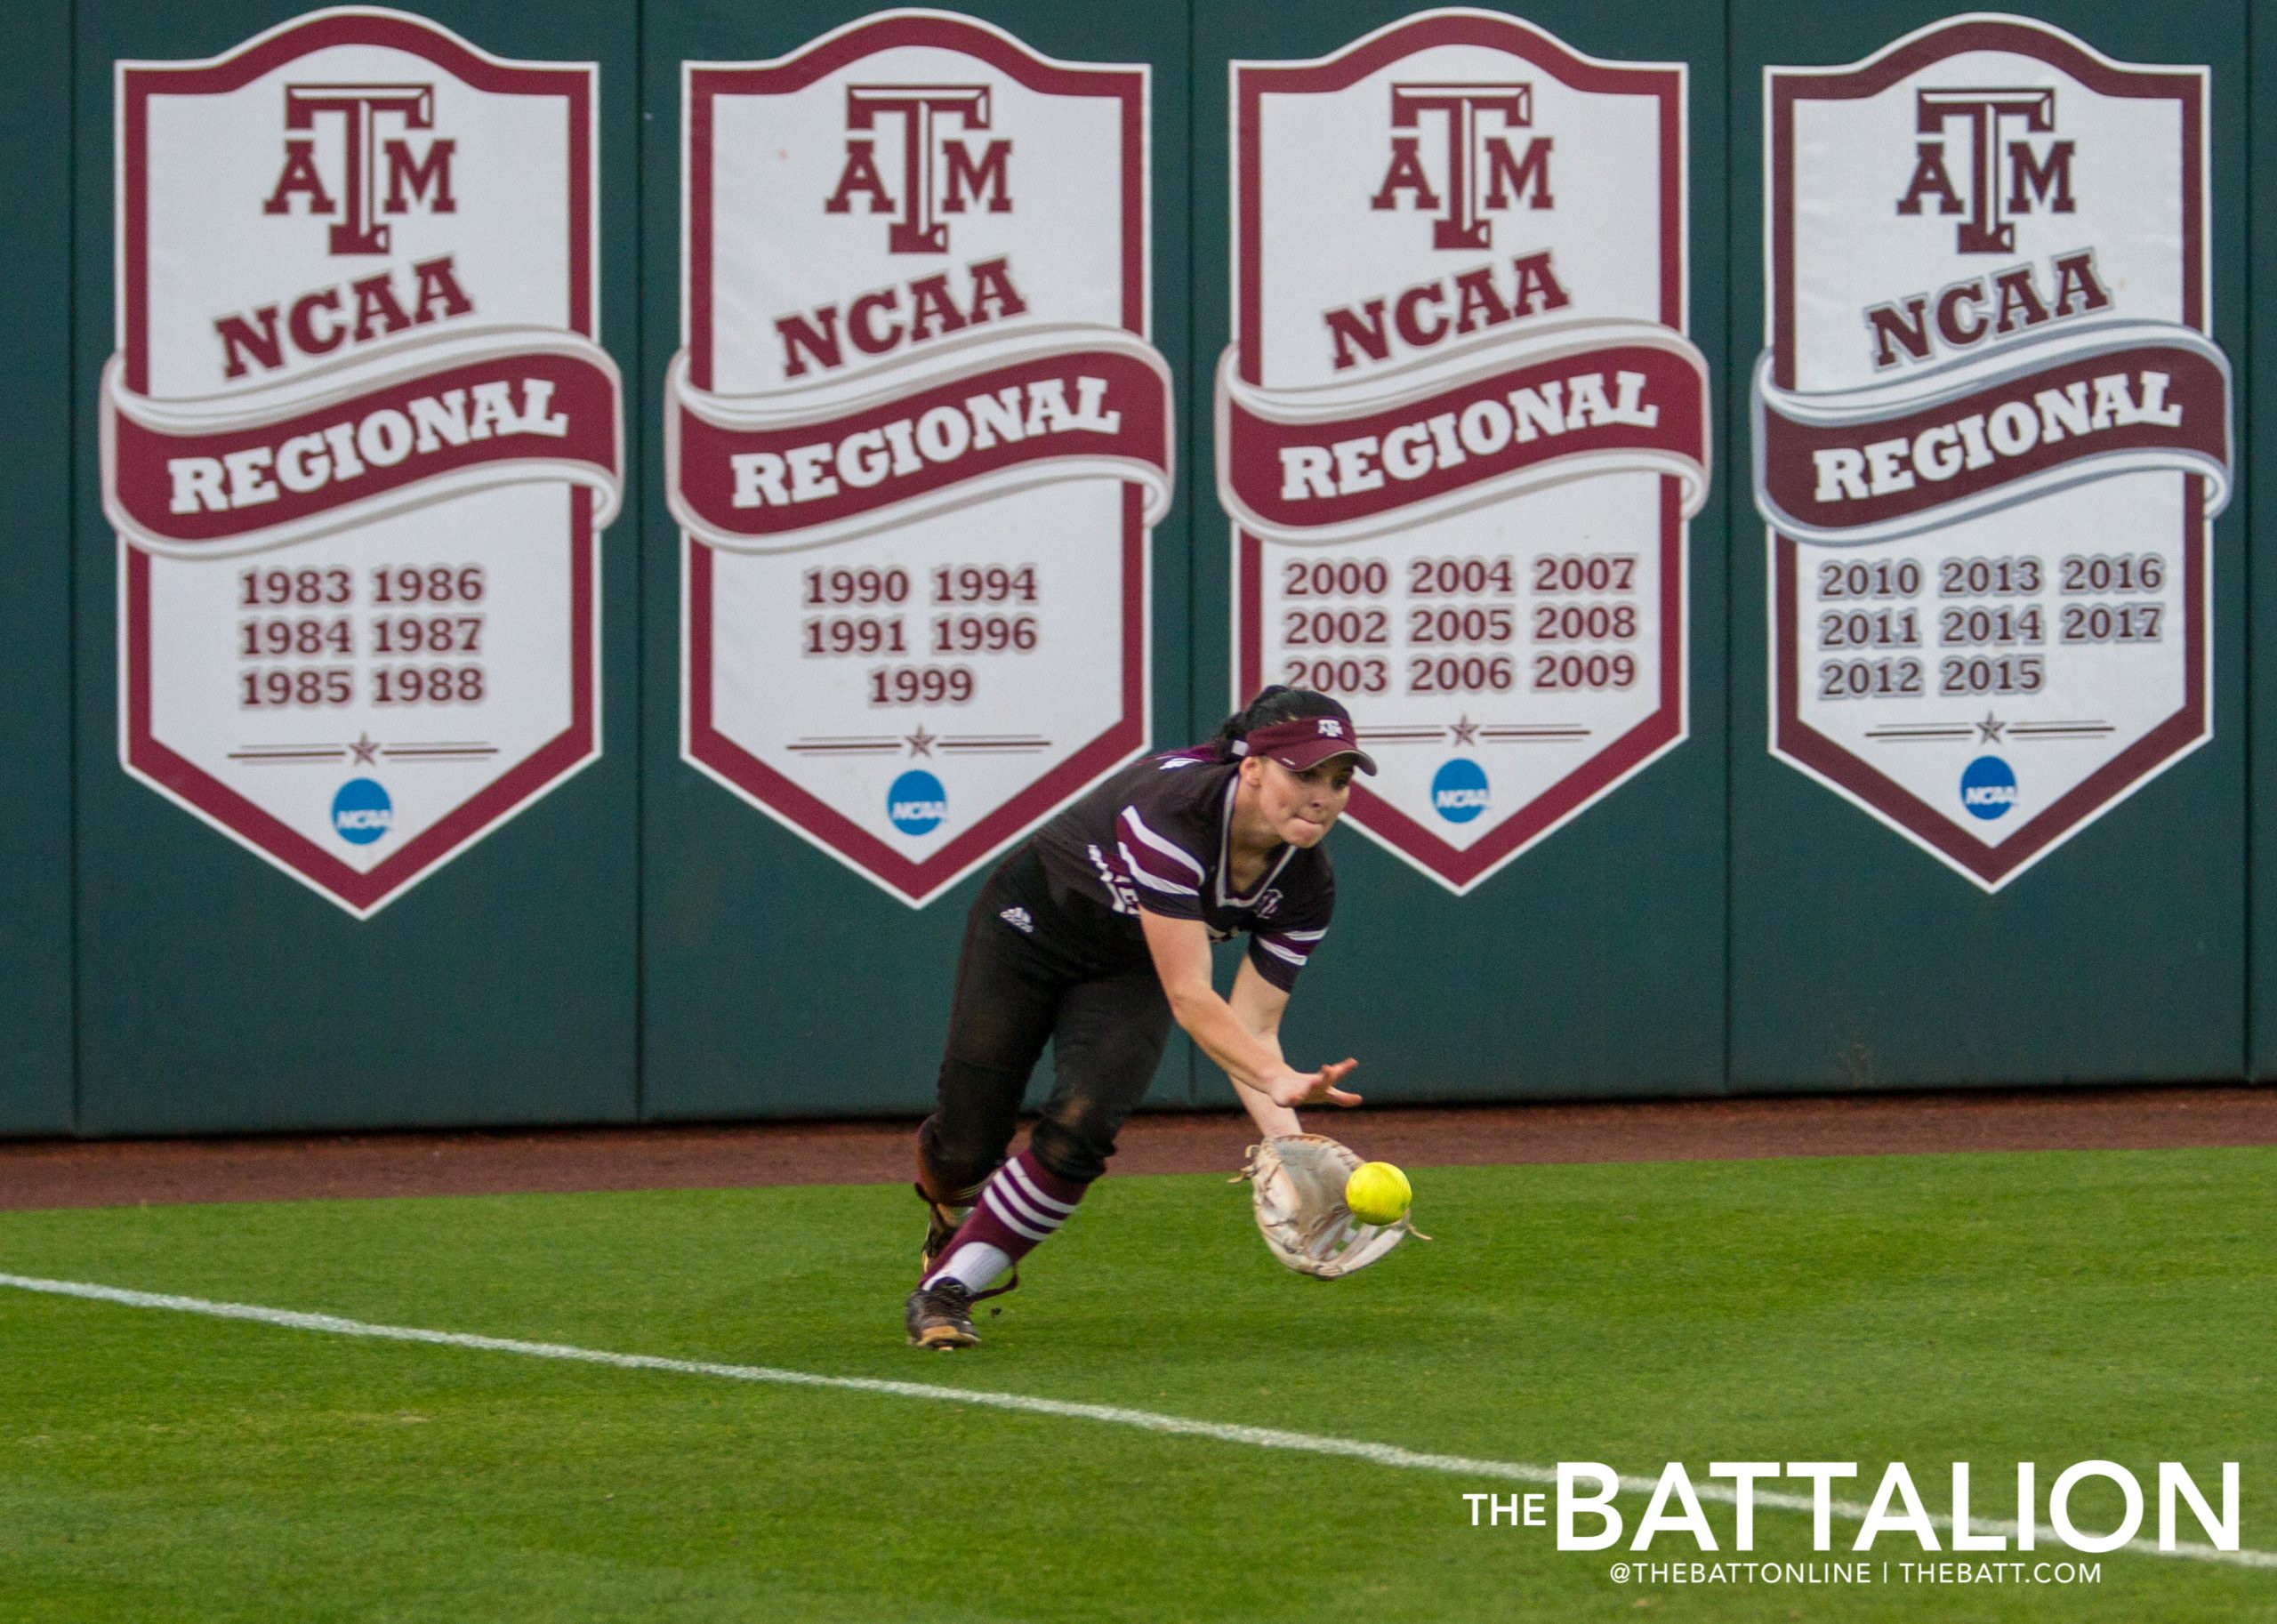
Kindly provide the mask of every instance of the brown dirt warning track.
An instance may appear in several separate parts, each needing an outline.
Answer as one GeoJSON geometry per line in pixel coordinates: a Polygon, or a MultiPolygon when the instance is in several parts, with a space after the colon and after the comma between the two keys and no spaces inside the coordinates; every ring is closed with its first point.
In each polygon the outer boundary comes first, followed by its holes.
{"type": "MultiPolygon", "coordinates": [[[[0,1210],[248,1201],[904,1181],[911,1176],[912,1121],[298,1135],[198,1139],[0,1142],[0,1210]]],[[[1950,1092],[1924,1094],[1312,1111],[1307,1124],[1345,1138],[1365,1154],[1411,1167],[2073,1149],[2120,1149],[2277,1145],[2277,1089],[2165,1087],[1950,1092]]],[[[1225,1113],[1144,1113],[1125,1127],[1114,1166],[1117,1173],[1231,1172],[1252,1137],[1245,1118],[1225,1113]]]]}

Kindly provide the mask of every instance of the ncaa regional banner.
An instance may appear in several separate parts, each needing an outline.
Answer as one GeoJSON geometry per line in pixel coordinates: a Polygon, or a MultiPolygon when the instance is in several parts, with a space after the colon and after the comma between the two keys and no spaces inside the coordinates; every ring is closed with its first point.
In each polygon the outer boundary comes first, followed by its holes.
{"type": "Polygon", "coordinates": [[[1355,786],[1349,816],[1363,830],[1460,896],[1682,740],[1686,730],[1685,591],[1687,524],[1708,494],[1706,364],[1686,335],[1685,68],[1597,61],[1505,15],[1452,9],[1413,15],[1316,62],[1234,64],[1235,342],[1221,362],[1217,391],[1219,494],[1235,523],[1235,674],[1242,695],[1270,681],[1307,685],[1346,698],[1383,771],[1355,786]]]}
{"type": "Polygon", "coordinates": [[[1753,398],[1756,501],[1768,524],[1774,752],[1879,817],[1991,892],[2210,736],[2209,526],[2231,497],[2230,373],[2209,330],[2205,68],[2127,67],[2044,23],[1978,15],[1927,27],[1850,68],[1768,71],[1768,349],[1758,366],[1753,398]]]}
{"type": "Polygon", "coordinates": [[[683,753],[692,764],[904,901],[919,907],[1111,769],[1139,754],[1148,737],[1148,540],[1171,502],[1172,420],[1168,367],[1148,342],[1147,68],[1052,61],[988,24],[937,12],[873,15],[770,63],[684,65],[683,346],[666,382],[667,490],[684,535],[683,753]]]}
{"type": "Polygon", "coordinates": [[[310,13],[207,62],[117,64],[117,348],[101,382],[104,508],[118,535],[122,762],[127,771],[362,919],[598,755],[595,570],[599,535],[618,508],[621,434],[617,373],[595,340],[594,67],[502,61],[418,17],[358,7],[310,13]]]}

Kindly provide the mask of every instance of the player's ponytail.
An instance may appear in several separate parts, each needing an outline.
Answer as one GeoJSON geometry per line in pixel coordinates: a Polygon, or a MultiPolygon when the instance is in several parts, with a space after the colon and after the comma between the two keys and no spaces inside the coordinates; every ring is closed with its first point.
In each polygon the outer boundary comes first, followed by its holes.
{"type": "Polygon", "coordinates": [[[1251,728],[1274,719],[1262,713],[1267,706],[1278,696],[1292,691],[1283,685],[1271,685],[1260,690],[1249,705],[1229,715],[1222,723],[1211,742],[1215,747],[1219,761],[1235,760],[1234,745],[1251,728]]]}

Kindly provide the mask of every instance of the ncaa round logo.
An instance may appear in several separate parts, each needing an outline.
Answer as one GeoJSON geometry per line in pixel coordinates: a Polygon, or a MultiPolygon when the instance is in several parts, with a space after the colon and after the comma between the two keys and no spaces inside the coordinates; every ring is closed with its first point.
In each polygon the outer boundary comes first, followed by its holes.
{"type": "Polygon", "coordinates": [[[1959,781],[1962,807],[1975,818],[1990,821],[2004,816],[2013,810],[2017,800],[2016,779],[2014,771],[2005,760],[1996,756],[1987,755],[1977,758],[1966,768],[1959,781]]]}
{"type": "Polygon", "coordinates": [[[904,834],[921,835],[931,832],[947,818],[948,810],[945,787],[936,776],[923,770],[913,770],[897,776],[888,791],[887,804],[889,820],[904,834]]]}
{"type": "Polygon", "coordinates": [[[1467,758],[1453,758],[1442,766],[1431,783],[1432,808],[1446,822],[1460,824],[1474,820],[1486,809],[1489,803],[1488,779],[1480,766],[1467,758]]]}
{"type": "Polygon", "coordinates": [[[390,832],[392,823],[392,799],[380,784],[369,778],[356,778],[344,783],[335,795],[330,810],[334,830],[342,840],[359,846],[373,843],[390,832]]]}

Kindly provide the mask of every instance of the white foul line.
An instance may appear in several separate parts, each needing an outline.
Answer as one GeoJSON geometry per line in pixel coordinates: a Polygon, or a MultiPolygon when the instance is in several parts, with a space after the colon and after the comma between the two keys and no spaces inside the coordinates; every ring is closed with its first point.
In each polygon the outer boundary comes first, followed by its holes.
{"type": "MultiPolygon", "coordinates": [[[[611,1352],[559,1344],[377,1323],[325,1314],[0,1273],[1,1288],[358,1338],[502,1353],[572,1363],[751,1382],[869,1393],[1085,1420],[1248,1446],[1364,1460],[1379,1466],[1555,1487],[1557,1472],[1544,1466],[1410,1451],[1399,1446],[1280,1429],[1215,1422],[1127,1408],[888,1379],[830,1376],[792,1370],[611,1352]]],[[[2134,1540],[2117,1549],[2277,1571],[2277,1554],[2178,1541],[2170,1550],[2148,1540],[2134,1540]]],[[[1756,1507],[1811,1514],[1815,1508],[1810,1497],[1757,1490],[1750,1497],[1756,1507]]],[[[1702,1501],[1735,1506],[1737,1490],[1712,1482],[1694,1485],[1702,1501]]],[[[1834,1499],[1828,1506],[1832,1516],[1862,1524],[1871,1513],[1866,1504],[1834,1499]]],[[[1973,1531],[2014,1538],[2019,1532],[2016,1523],[1970,1519],[1973,1531]]],[[[1623,1493],[1651,1494],[1657,1480],[1623,1475],[1618,1484],[1623,1493]]],[[[2034,1540],[2059,1543],[2052,1530],[2040,1525],[2034,1540]]],[[[1949,1533],[1951,1516],[1932,1515],[1931,1524],[1949,1533]]]]}

